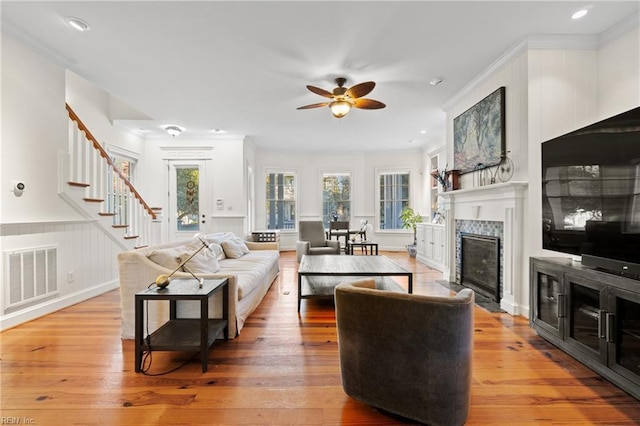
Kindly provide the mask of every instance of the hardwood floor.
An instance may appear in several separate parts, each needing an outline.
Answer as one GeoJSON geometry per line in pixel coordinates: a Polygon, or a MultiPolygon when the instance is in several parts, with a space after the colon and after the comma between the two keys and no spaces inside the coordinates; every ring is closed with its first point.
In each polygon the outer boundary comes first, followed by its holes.
{"type": "MultiPolygon", "coordinates": [[[[13,418],[38,425],[149,425],[153,424],[192,425],[278,425],[293,424],[316,425],[377,425],[408,424],[346,397],[341,386],[333,304],[320,300],[303,300],[300,317],[297,313],[295,253],[282,252],[281,272],[262,303],[248,320],[239,338],[226,342],[216,342],[209,356],[209,372],[202,373],[198,357],[175,372],[160,377],[134,373],[133,341],[120,340],[119,292],[114,291],[1,333],[1,423],[6,424],[13,418]]],[[[493,314],[475,307],[474,377],[469,425],[607,424],[611,425],[638,424],[640,403],[621,390],[537,336],[525,319],[503,314],[493,314]]],[[[446,294],[448,290],[432,281],[442,276],[401,253],[383,253],[414,271],[414,293],[446,294]]],[[[189,360],[191,353],[154,353],[151,372],[162,372],[189,360]]]]}

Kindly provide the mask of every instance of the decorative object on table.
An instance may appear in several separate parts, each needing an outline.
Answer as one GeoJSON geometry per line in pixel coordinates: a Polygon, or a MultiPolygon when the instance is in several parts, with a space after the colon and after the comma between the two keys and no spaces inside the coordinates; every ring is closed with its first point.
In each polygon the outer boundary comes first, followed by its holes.
{"type": "Polygon", "coordinates": [[[440,184],[443,189],[444,190],[445,190],[447,182],[447,170],[446,165],[443,170],[436,169],[434,170],[430,173],[433,178],[440,184]]]}
{"type": "Polygon", "coordinates": [[[347,80],[344,76],[334,79],[337,86],[332,92],[313,86],[307,85],[307,89],[316,94],[331,99],[331,101],[319,103],[298,107],[298,110],[315,108],[327,106],[329,107],[334,117],[341,118],[345,116],[353,107],[361,109],[380,109],[385,108],[385,104],[376,100],[361,98],[373,90],[376,83],[371,81],[357,84],[349,88],[343,87],[347,80]]]}
{"type": "Polygon", "coordinates": [[[446,175],[447,181],[447,189],[445,190],[456,190],[460,189],[460,181],[459,177],[460,175],[460,171],[456,169],[453,169],[448,171],[446,175]]]}
{"type": "Polygon", "coordinates": [[[367,220],[363,219],[360,221],[361,227],[358,233],[359,237],[360,235],[360,240],[363,241],[367,240],[367,236],[366,238],[367,233],[371,233],[373,230],[373,226],[367,222],[369,221],[367,220]]]}
{"type": "Polygon", "coordinates": [[[454,119],[454,168],[459,170],[461,174],[477,170],[479,165],[485,167],[492,167],[497,165],[504,159],[506,134],[505,129],[505,87],[501,87],[454,119]]]}
{"type": "Polygon", "coordinates": [[[400,214],[400,218],[402,222],[402,229],[413,229],[413,243],[406,246],[410,257],[416,257],[417,251],[417,224],[422,222],[422,216],[418,213],[414,211],[411,207],[405,207],[400,214]]]}
{"type": "Polygon", "coordinates": [[[441,208],[437,208],[433,213],[433,216],[432,223],[436,224],[440,224],[444,223],[445,217],[444,212],[441,208]]]}
{"type": "Polygon", "coordinates": [[[339,214],[338,216],[337,212],[334,212],[331,214],[333,221],[337,221],[339,218],[339,214]]]}
{"type": "Polygon", "coordinates": [[[199,282],[199,286],[202,287],[203,283],[203,279],[198,277],[185,266],[190,260],[204,248],[207,248],[210,252],[211,250],[208,243],[201,238],[198,237],[202,245],[196,250],[187,258],[183,261],[168,275],[159,275],[156,279],[154,283],[159,289],[165,289],[170,283],[171,278],[178,270],[182,269],[190,274],[199,282]]]}
{"type": "Polygon", "coordinates": [[[497,183],[497,178],[501,182],[508,182],[512,178],[514,171],[514,166],[513,161],[509,158],[508,153],[511,151],[507,151],[507,152],[503,159],[495,168],[491,177],[491,184],[497,183]]]}
{"type": "Polygon", "coordinates": [[[456,169],[450,170],[448,171],[446,167],[442,170],[436,169],[431,172],[431,176],[441,185],[443,191],[453,190],[457,190],[460,186],[459,181],[460,171],[456,169]]]}

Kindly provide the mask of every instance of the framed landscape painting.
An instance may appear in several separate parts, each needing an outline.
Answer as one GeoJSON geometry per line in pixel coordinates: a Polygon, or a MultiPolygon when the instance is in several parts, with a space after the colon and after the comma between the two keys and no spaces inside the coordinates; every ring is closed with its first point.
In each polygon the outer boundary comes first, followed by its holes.
{"type": "Polygon", "coordinates": [[[461,174],[497,165],[501,162],[505,154],[505,87],[501,87],[454,119],[454,169],[459,169],[461,174]]]}

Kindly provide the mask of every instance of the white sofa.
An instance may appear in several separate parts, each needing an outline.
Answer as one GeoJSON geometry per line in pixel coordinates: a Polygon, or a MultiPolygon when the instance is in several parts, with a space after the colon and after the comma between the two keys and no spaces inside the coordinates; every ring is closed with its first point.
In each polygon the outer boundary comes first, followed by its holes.
{"type": "MultiPolygon", "coordinates": [[[[204,274],[194,271],[197,267],[197,261],[202,261],[206,249],[196,255],[187,265],[200,278],[217,278],[224,277],[229,279],[229,337],[232,338],[239,334],[247,317],[255,310],[279,273],[278,259],[279,255],[277,243],[262,243],[244,242],[249,252],[238,258],[226,258],[224,254],[218,255],[217,264],[220,268],[217,272],[204,274]]],[[[121,338],[126,339],[133,339],[135,322],[135,294],[149,287],[161,275],[168,275],[175,269],[176,259],[171,255],[177,251],[185,253],[193,252],[193,247],[199,246],[199,241],[188,240],[163,244],[119,253],[117,257],[119,271],[122,318],[121,338]]],[[[169,317],[169,303],[165,301],[149,302],[145,314],[145,332],[152,332],[166,322],[169,317]]],[[[200,318],[199,301],[178,301],[177,306],[178,317],[187,318],[200,318]]],[[[209,318],[221,318],[222,306],[222,293],[216,293],[210,302],[209,318]]],[[[180,271],[175,273],[172,278],[193,278],[189,273],[180,271]]],[[[212,261],[216,256],[208,256],[212,261]]]]}

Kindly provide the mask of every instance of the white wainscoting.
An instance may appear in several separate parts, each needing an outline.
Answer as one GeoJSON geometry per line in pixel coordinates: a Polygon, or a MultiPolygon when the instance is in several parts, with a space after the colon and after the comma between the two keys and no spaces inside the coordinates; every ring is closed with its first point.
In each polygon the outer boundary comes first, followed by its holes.
{"type": "MultiPolygon", "coordinates": [[[[0,248],[3,253],[19,252],[39,247],[56,246],[56,275],[57,291],[49,297],[9,308],[8,289],[5,284],[0,294],[0,329],[3,330],[88,299],[118,287],[118,274],[116,256],[121,249],[90,220],[69,220],[63,221],[11,223],[0,224],[0,248]]],[[[3,283],[8,283],[9,266],[5,264],[5,256],[0,256],[3,283]]]]}

